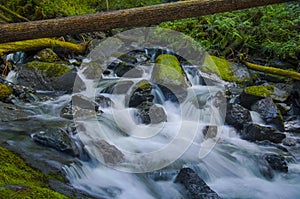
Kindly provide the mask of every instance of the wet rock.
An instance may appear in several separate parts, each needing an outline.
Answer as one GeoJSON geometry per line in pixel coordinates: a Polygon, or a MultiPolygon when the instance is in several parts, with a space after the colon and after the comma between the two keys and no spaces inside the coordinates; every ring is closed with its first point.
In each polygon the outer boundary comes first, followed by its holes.
{"type": "Polygon", "coordinates": [[[112,164],[116,164],[120,163],[124,161],[124,155],[118,148],[113,145],[110,144],[104,140],[99,140],[101,141],[94,141],[93,143],[96,148],[97,146],[97,148],[101,154],[105,163],[112,164]]]}
{"type": "Polygon", "coordinates": [[[108,93],[119,94],[127,94],[130,89],[134,84],[134,82],[129,80],[124,80],[126,81],[120,81],[116,83],[116,84],[112,86],[112,92],[108,92],[108,93]]]}
{"type": "Polygon", "coordinates": [[[81,78],[78,76],[76,72],[69,72],[65,74],[62,74],[64,75],[52,79],[51,82],[52,88],[57,91],[64,91],[67,93],[73,93],[81,91],[85,89],[85,85],[81,78]]]}
{"type": "Polygon", "coordinates": [[[74,132],[71,132],[71,130],[67,128],[48,128],[44,131],[41,131],[34,134],[33,135],[32,137],[34,141],[45,146],[47,146],[55,149],[59,151],[64,152],[72,156],[79,157],[85,159],[86,159],[87,155],[84,151],[83,148],[82,144],[74,138],[72,137],[74,132]]]}
{"type": "Polygon", "coordinates": [[[85,68],[83,72],[83,74],[87,77],[85,78],[92,79],[101,79],[102,75],[104,70],[103,69],[101,63],[98,62],[100,61],[95,60],[97,61],[86,62],[88,63],[82,63],[81,68],[85,68]]]}
{"type": "Polygon", "coordinates": [[[133,69],[134,69],[135,66],[134,65],[123,62],[120,62],[115,66],[114,70],[115,74],[119,77],[123,77],[126,74],[133,69]]]}
{"type": "Polygon", "coordinates": [[[293,138],[289,138],[291,137],[287,138],[289,137],[286,138],[282,141],[283,145],[288,146],[296,146],[297,144],[297,140],[293,138]]]}
{"type": "Polygon", "coordinates": [[[95,102],[102,108],[106,108],[111,107],[112,103],[113,103],[111,99],[102,95],[100,95],[95,98],[95,102]]]}
{"type": "Polygon", "coordinates": [[[284,103],[277,103],[277,106],[282,115],[284,116],[288,115],[288,113],[291,109],[291,107],[284,103]]]}
{"type": "Polygon", "coordinates": [[[99,107],[99,105],[95,102],[91,100],[87,97],[83,95],[79,94],[75,95],[73,95],[72,98],[72,105],[76,106],[82,109],[86,109],[96,111],[98,111],[99,107]]]}
{"type": "Polygon", "coordinates": [[[177,58],[173,55],[167,54],[162,54],[157,57],[155,61],[156,63],[153,70],[151,78],[151,82],[158,85],[164,94],[166,99],[168,100],[180,102],[184,101],[187,95],[187,89],[190,85],[182,68],[181,67],[180,63],[177,58]]]}
{"type": "Polygon", "coordinates": [[[137,107],[138,110],[136,115],[138,119],[139,120],[144,124],[156,124],[167,121],[167,117],[165,112],[163,108],[156,105],[151,102],[144,102],[137,107]]]}
{"type": "Polygon", "coordinates": [[[252,105],[251,108],[254,111],[258,112],[267,124],[271,124],[275,126],[278,130],[283,131],[284,131],[284,125],[282,116],[279,110],[276,105],[270,97],[267,97],[267,98],[260,100],[252,105]]]}
{"type": "Polygon", "coordinates": [[[212,190],[197,174],[196,172],[189,168],[185,168],[181,169],[174,182],[182,184],[185,188],[189,197],[190,196],[191,199],[220,199],[220,198],[217,193],[212,190]]]}
{"type": "Polygon", "coordinates": [[[254,142],[257,141],[261,141],[266,140],[270,141],[274,143],[279,143],[286,137],[285,134],[279,132],[275,129],[271,127],[263,126],[262,126],[258,124],[247,124],[249,125],[245,125],[244,129],[240,132],[241,136],[241,138],[246,140],[254,142]]]}
{"type": "Polygon", "coordinates": [[[295,133],[300,133],[300,117],[298,116],[291,116],[293,117],[289,117],[284,123],[285,129],[285,131],[295,133]]]}
{"type": "Polygon", "coordinates": [[[130,98],[128,104],[129,107],[136,107],[145,102],[152,102],[154,98],[155,97],[151,94],[152,86],[147,80],[141,80],[134,86],[133,91],[132,93],[131,91],[130,98]]]}
{"type": "Polygon", "coordinates": [[[245,124],[249,123],[252,121],[250,111],[242,106],[238,104],[228,104],[227,106],[227,110],[225,120],[226,123],[233,126],[234,127],[239,130],[241,130],[245,124]]]}
{"type": "Polygon", "coordinates": [[[273,170],[282,172],[286,173],[288,172],[288,168],[287,163],[284,157],[276,154],[265,154],[263,157],[269,165],[273,170]]]}
{"type": "Polygon", "coordinates": [[[218,128],[217,126],[206,126],[203,131],[203,135],[207,138],[213,138],[217,136],[218,128]]]}
{"type": "Polygon", "coordinates": [[[34,61],[20,66],[16,76],[17,83],[23,86],[30,87],[36,90],[42,90],[59,91],[72,92],[73,87],[76,76],[76,72],[71,72],[67,65],[54,63],[50,63],[34,61]]]}
{"type": "Polygon", "coordinates": [[[136,68],[134,68],[130,70],[123,75],[123,77],[130,78],[141,78],[143,75],[144,71],[142,69],[136,68]]]}

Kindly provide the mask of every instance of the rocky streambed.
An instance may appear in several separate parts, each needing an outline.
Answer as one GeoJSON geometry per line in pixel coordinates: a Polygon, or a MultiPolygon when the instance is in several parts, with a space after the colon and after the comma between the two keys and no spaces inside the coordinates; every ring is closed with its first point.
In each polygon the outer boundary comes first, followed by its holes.
{"type": "Polygon", "coordinates": [[[300,136],[300,82],[250,70],[240,63],[230,62],[224,59],[212,56],[202,51],[193,51],[199,53],[199,58],[196,63],[183,56],[175,48],[162,46],[150,47],[139,46],[131,39],[114,37],[101,44],[110,46],[112,50],[118,46],[118,53],[106,49],[105,53],[96,47],[89,55],[68,55],[70,59],[64,59],[51,49],[45,49],[32,55],[24,55],[24,61],[17,63],[7,78],[0,78],[0,128],[1,146],[19,154],[31,166],[46,174],[57,173],[63,175],[65,182],[54,179],[48,180],[51,188],[70,197],[81,198],[246,198],[299,198],[300,158],[299,152],[300,136]],[[124,53],[120,48],[127,48],[124,53]]]}

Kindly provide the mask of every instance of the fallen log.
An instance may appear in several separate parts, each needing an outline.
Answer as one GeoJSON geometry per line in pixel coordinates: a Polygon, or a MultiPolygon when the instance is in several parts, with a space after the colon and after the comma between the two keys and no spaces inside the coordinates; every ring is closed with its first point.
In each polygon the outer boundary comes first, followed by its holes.
{"type": "Polygon", "coordinates": [[[272,74],[282,76],[291,78],[296,80],[300,80],[300,73],[293,71],[286,70],[272,67],[266,66],[264,66],[248,62],[244,61],[243,63],[250,69],[263,72],[272,74]]]}
{"type": "Polygon", "coordinates": [[[293,1],[291,0],[193,0],[189,1],[182,1],[171,3],[121,10],[78,16],[29,22],[0,25],[0,43],[14,41],[50,37],[56,37],[71,34],[77,34],[87,32],[109,30],[115,28],[119,28],[139,26],[145,26],[162,22],[212,14],[217,13],[242,9],[266,5],[293,1]]]}
{"type": "Polygon", "coordinates": [[[55,39],[47,38],[42,38],[38,39],[28,40],[12,42],[4,43],[0,43],[0,56],[14,52],[23,51],[40,50],[38,49],[60,47],[68,49],[75,51],[82,52],[85,50],[86,46],[84,45],[76,44],[59,40],[55,39]]]}

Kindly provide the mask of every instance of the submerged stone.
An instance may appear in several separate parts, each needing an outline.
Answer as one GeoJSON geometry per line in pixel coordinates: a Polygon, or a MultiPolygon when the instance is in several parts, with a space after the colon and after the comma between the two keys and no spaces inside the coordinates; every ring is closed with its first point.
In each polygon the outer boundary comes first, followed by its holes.
{"type": "Polygon", "coordinates": [[[278,171],[286,173],[288,172],[288,168],[287,163],[284,157],[276,154],[265,154],[267,155],[263,155],[265,156],[263,157],[272,169],[278,171]]]}

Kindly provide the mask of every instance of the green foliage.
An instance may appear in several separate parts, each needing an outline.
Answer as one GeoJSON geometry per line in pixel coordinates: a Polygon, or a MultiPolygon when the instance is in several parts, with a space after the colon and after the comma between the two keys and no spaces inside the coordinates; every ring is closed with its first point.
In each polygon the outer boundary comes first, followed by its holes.
{"type": "Polygon", "coordinates": [[[124,1],[120,0],[30,0],[26,1],[22,0],[4,0],[3,5],[19,14],[32,20],[63,17],[93,13],[99,11],[114,10],[128,8],[144,6],[156,4],[161,3],[161,0],[149,0],[151,1],[143,0],[128,0],[124,1]]]}
{"type": "Polygon", "coordinates": [[[248,54],[257,54],[260,56],[268,58],[279,58],[283,60],[290,59],[299,59],[300,49],[300,36],[299,32],[300,26],[300,8],[298,3],[286,3],[244,10],[206,16],[196,18],[192,18],[171,22],[163,23],[159,26],[183,32],[197,40],[201,46],[208,50],[213,54],[227,56],[231,54],[245,53],[248,54]]]}
{"type": "Polygon", "coordinates": [[[0,147],[0,193],[1,197],[6,198],[24,199],[24,198],[28,199],[41,198],[55,198],[62,199],[67,197],[63,195],[53,191],[48,188],[45,182],[47,179],[43,174],[31,168],[20,158],[11,152],[4,148],[0,147]]]}

